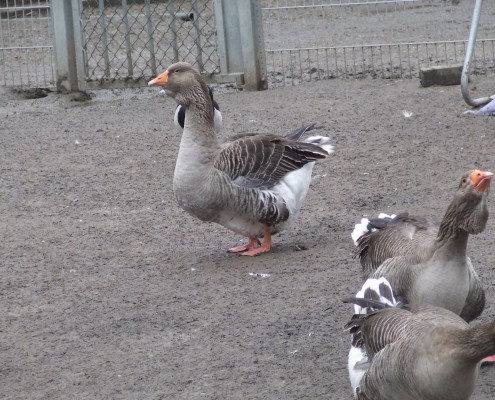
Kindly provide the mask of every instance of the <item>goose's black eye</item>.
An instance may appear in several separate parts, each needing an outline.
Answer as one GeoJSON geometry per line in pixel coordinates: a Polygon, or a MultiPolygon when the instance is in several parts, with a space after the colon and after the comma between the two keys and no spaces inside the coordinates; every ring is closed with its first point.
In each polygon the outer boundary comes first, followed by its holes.
{"type": "Polygon", "coordinates": [[[465,178],[464,179],[463,177],[462,182],[464,185],[467,181],[467,179],[465,178]]]}

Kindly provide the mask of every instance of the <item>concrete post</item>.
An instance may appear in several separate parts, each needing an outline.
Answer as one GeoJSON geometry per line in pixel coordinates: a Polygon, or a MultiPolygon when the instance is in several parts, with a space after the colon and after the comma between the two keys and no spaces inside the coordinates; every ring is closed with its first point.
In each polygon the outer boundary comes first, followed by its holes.
{"type": "Polygon", "coordinates": [[[51,5],[52,21],[53,25],[56,68],[56,86],[58,91],[77,91],[82,89],[81,84],[84,84],[84,69],[82,45],[82,32],[80,22],[80,0],[52,0],[51,5]]]}
{"type": "Polygon", "coordinates": [[[247,1],[238,0],[239,23],[244,70],[245,89],[250,90],[267,90],[266,67],[263,30],[260,1],[256,0],[247,1]]]}
{"type": "Polygon", "coordinates": [[[215,16],[218,38],[218,51],[220,59],[221,74],[218,78],[226,80],[235,80],[239,83],[244,83],[245,90],[267,90],[266,67],[260,0],[215,0],[215,16]]]}

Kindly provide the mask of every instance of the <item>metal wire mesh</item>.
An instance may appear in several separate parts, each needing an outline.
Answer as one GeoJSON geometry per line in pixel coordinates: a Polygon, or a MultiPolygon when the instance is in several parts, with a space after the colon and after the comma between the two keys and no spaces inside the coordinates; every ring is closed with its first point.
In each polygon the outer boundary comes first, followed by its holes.
{"type": "MultiPolygon", "coordinates": [[[[376,1],[354,0],[262,0],[262,7],[269,86],[284,86],[310,80],[343,77],[373,77],[394,78],[418,76],[420,68],[437,65],[462,64],[472,16],[473,2],[454,0],[382,0],[376,1]]],[[[495,31],[493,24],[495,5],[494,1],[484,1],[480,23],[473,72],[486,74],[495,72],[495,31]]]]}
{"type": "Polygon", "coordinates": [[[87,81],[148,78],[164,70],[172,63],[178,61],[186,61],[191,63],[204,73],[210,74],[219,73],[219,60],[216,51],[215,26],[212,1],[202,0],[173,0],[169,1],[137,0],[88,0],[83,3],[82,19],[84,39],[84,48],[86,64],[86,77],[87,81]]]}
{"type": "Polygon", "coordinates": [[[50,2],[46,0],[1,0],[0,5],[0,77],[3,81],[3,86],[34,87],[51,87],[55,85],[54,72],[54,61],[53,38],[50,15],[50,2]]]}
{"type": "MultiPolygon", "coordinates": [[[[461,64],[464,56],[474,2],[465,0],[261,0],[262,7],[268,78],[271,87],[298,83],[302,81],[340,77],[416,77],[421,67],[443,64],[461,64]]],[[[83,48],[87,81],[116,81],[137,80],[155,75],[177,60],[184,60],[192,63],[207,74],[214,74],[220,71],[212,0],[80,0],[82,5],[81,24],[83,31],[83,48]]],[[[5,86],[54,86],[55,80],[53,39],[49,0],[0,0],[0,78],[5,86]]],[[[492,74],[495,70],[495,30],[493,24],[495,1],[484,1],[471,73],[492,74]]]]}

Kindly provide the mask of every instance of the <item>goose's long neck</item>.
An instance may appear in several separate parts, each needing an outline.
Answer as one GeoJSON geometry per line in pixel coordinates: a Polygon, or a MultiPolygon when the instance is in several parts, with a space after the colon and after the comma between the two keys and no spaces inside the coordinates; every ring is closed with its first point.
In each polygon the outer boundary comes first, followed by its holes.
{"type": "Polygon", "coordinates": [[[203,146],[211,146],[218,147],[218,143],[215,132],[214,123],[214,115],[212,109],[211,101],[205,101],[205,103],[194,103],[187,106],[185,108],[184,136],[190,136],[194,143],[203,146]]]}
{"type": "Polygon", "coordinates": [[[183,158],[186,159],[188,164],[192,163],[207,164],[212,161],[214,155],[220,148],[215,132],[213,118],[209,119],[209,114],[205,109],[197,107],[198,105],[193,104],[185,109],[185,119],[183,132],[179,152],[179,159],[183,158]]]}
{"type": "Polygon", "coordinates": [[[476,363],[480,361],[484,358],[495,354],[495,321],[491,321],[491,322],[480,324],[474,327],[465,330],[456,339],[465,357],[476,363]]]}
{"type": "Polygon", "coordinates": [[[436,239],[436,245],[437,249],[442,248],[452,253],[450,254],[466,254],[468,240],[469,234],[466,230],[462,228],[461,218],[463,217],[455,201],[449,205],[449,206],[441,222],[436,239]]]}
{"type": "Polygon", "coordinates": [[[177,189],[180,186],[193,188],[197,185],[203,182],[214,160],[215,155],[218,151],[220,147],[216,137],[213,119],[213,109],[210,97],[199,94],[193,101],[185,105],[185,118],[184,127],[179,150],[174,177],[174,184],[177,189]]]}
{"type": "Polygon", "coordinates": [[[214,116],[212,100],[207,85],[202,82],[196,81],[190,88],[181,93],[177,93],[176,100],[185,110],[185,119],[180,151],[187,151],[189,155],[201,154],[205,152],[209,153],[211,150],[216,151],[219,147],[215,132],[214,123],[214,116]]]}
{"type": "Polygon", "coordinates": [[[440,230],[436,240],[435,247],[436,251],[442,251],[448,253],[451,257],[460,256],[466,256],[467,252],[467,246],[469,237],[469,233],[461,229],[458,229],[448,234],[441,235],[441,231],[440,230]]]}
{"type": "Polygon", "coordinates": [[[437,237],[437,242],[454,239],[458,236],[462,235],[463,232],[469,234],[479,234],[484,230],[488,219],[487,192],[480,195],[472,191],[456,196],[449,206],[442,220],[437,237]]]}

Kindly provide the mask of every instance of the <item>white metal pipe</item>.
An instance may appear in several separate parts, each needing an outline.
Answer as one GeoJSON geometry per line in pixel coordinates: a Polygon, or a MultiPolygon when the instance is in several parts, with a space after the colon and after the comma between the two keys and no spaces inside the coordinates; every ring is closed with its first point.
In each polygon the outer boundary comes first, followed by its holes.
{"type": "Polygon", "coordinates": [[[480,17],[483,0],[476,0],[471,25],[469,38],[461,78],[461,92],[464,99],[467,104],[474,107],[483,105],[489,102],[493,99],[495,99],[495,95],[483,97],[475,99],[472,98],[469,92],[469,72],[476,42],[477,31],[479,23],[479,17],[480,17]]]}

